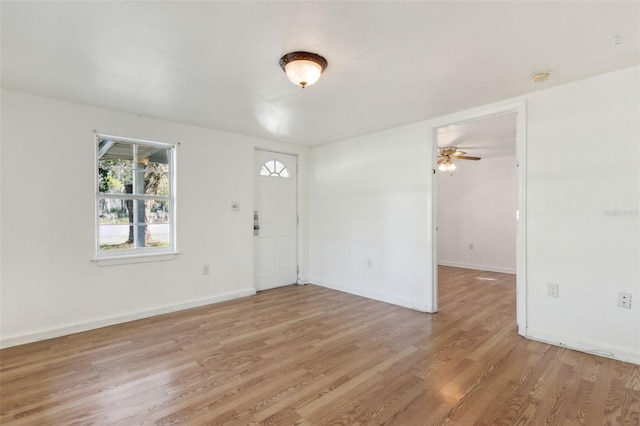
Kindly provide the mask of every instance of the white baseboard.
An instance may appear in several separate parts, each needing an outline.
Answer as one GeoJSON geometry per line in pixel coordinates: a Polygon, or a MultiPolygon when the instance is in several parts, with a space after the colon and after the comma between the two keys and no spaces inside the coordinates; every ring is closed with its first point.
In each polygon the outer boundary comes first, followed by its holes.
{"type": "Polygon", "coordinates": [[[151,317],[164,314],[207,305],[248,296],[255,295],[257,290],[252,288],[248,289],[219,295],[207,298],[190,301],[173,305],[169,305],[148,310],[89,321],[78,323],[27,334],[8,337],[3,336],[0,340],[0,348],[5,348],[34,342],[81,332],[151,317]]]}
{"type": "Polygon", "coordinates": [[[417,305],[414,300],[405,299],[377,293],[373,292],[365,291],[351,287],[318,279],[311,278],[310,283],[335,290],[363,297],[407,308],[421,312],[427,312],[426,306],[417,305]]]}
{"type": "Polygon", "coordinates": [[[578,340],[548,333],[535,329],[527,328],[525,337],[534,340],[591,354],[640,365],[640,352],[635,352],[629,348],[603,345],[602,343],[578,340]]]}
{"type": "Polygon", "coordinates": [[[516,274],[516,268],[509,268],[494,266],[483,265],[469,264],[457,262],[448,261],[444,260],[438,260],[438,265],[445,266],[456,267],[460,268],[494,272],[512,274],[516,274]]]}

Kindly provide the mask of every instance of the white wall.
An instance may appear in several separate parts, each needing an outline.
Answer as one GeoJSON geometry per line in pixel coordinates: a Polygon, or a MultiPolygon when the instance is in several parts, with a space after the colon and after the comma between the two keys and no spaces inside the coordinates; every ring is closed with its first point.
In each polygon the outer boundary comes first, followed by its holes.
{"type": "Polygon", "coordinates": [[[444,265],[499,272],[516,273],[516,222],[517,196],[517,172],[515,155],[497,158],[484,158],[479,161],[457,161],[458,168],[453,174],[437,172],[437,191],[438,263],[444,265]]]}
{"type": "Polygon", "coordinates": [[[530,336],[587,350],[600,351],[640,363],[640,231],[638,211],[640,207],[640,67],[635,67],[536,93],[528,97],[527,181],[528,229],[527,266],[528,332],[530,336]],[[617,293],[620,289],[633,293],[632,310],[616,307],[617,293]],[[559,283],[559,299],[547,297],[547,282],[559,283]],[[608,216],[608,210],[628,212],[623,216],[608,216]]]}
{"type": "Polygon", "coordinates": [[[300,201],[301,279],[308,281],[308,149],[237,135],[3,90],[2,94],[1,241],[1,344],[7,346],[188,307],[253,294],[253,185],[254,149],[258,147],[298,154],[300,169],[300,201]],[[178,250],[182,253],[173,260],[103,267],[90,261],[94,254],[94,167],[95,149],[94,128],[99,133],[173,143],[178,142],[178,250]],[[211,275],[201,276],[201,266],[210,263],[211,275]],[[241,211],[232,213],[230,204],[235,201],[240,203],[241,211]]]}
{"type": "Polygon", "coordinates": [[[429,190],[432,178],[430,163],[430,152],[425,143],[426,129],[421,123],[376,133],[312,149],[311,181],[310,278],[313,283],[425,311],[431,304],[428,288],[431,272],[430,260],[432,255],[429,224],[431,194],[429,190]],[[366,264],[371,259],[371,268],[366,264]]]}
{"type": "MultiPolygon", "coordinates": [[[[640,363],[640,231],[638,214],[640,191],[640,125],[639,88],[640,67],[634,67],[570,84],[541,91],[525,97],[527,102],[526,215],[527,219],[526,272],[527,314],[526,335],[533,338],[640,363]],[[633,309],[627,310],[615,306],[619,289],[633,293],[633,309]],[[559,282],[560,298],[547,297],[547,282],[559,282]],[[607,217],[607,210],[627,212],[623,217],[607,217]]],[[[427,206],[431,191],[431,181],[428,177],[432,164],[422,123],[325,145],[312,151],[311,201],[310,276],[313,282],[407,306],[418,307],[430,303],[431,272],[428,268],[431,257],[429,229],[433,219],[427,206]],[[373,269],[366,268],[367,257],[373,258],[373,269]]]]}

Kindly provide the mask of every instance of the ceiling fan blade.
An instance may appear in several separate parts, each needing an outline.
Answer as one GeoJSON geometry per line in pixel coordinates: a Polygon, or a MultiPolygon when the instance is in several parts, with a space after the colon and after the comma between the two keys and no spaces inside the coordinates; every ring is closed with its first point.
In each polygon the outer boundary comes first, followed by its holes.
{"type": "Polygon", "coordinates": [[[481,159],[481,157],[465,156],[457,156],[454,158],[459,159],[470,160],[474,160],[476,161],[481,159]]]}
{"type": "Polygon", "coordinates": [[[462,151],[456,150],[452,155],[457,157],[465,154],[467,153],[464,151],[462,151]]]}
{"type": "Polygon", "coordinates": [[[440,157],[437,162],[437,164],[439,164],[443,163],[446,159],[446,157],[440,157]]]}

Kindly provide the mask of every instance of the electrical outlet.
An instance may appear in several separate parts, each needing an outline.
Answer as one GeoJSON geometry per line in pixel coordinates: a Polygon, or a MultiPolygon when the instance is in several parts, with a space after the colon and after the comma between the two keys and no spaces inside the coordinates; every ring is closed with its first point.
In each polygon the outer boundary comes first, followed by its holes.
{"type": "Polygon", "coordinates": [[[210,269],[210,268],[209,264],[204,264],[202,267],[202,275],[209,275],[210,269]]]}
{"type": "Polygon", "coordinates": [[[559,298],[559,284],[557,283],[548,282],[548,296],[557,298],[558,296],[559,298]]]}
{"type": "Polygon", "coordinates": [[[618,294],[618,301],[617,306],[623,308],[627,309],[631,309],[631,304],[632,294],[627,292],[619,291],[618,294]]]}
{"type": "Polygon", "coordinates": [[[373,262],[371,258],[367,258],[366,262],[367,268],[372,268],[373,264],[373,262]]]}

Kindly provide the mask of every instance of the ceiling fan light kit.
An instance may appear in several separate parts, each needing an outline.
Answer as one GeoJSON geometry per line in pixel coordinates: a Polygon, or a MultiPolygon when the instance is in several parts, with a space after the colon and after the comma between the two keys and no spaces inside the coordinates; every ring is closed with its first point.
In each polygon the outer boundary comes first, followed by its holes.
{"type": "Polygon", "coordinates": [[[448,147],[438,148],[440,157],[437,162],[438,166],[438,170],[442,172],[449,172],[451,176],[458,167],[452,162],[452,158],[464,160],[472,160],[476,161],[481,159],[481,157],[468,156],[464,155],[467,152],[459,151],[455,146],[448,147]]]}
{"type": "Polygon", "coordinates": [[[286,54],[280,59],[279,64],[291,82],[304,88],[317,82],[323,72],[326,68],[328,64],[325,58],[317,54],[308,52],[298,51],[286,54]]]}
{"type": "Polygon", "coordinates": [[[442,163],[438,166],[438,169],[442,172],[449,172],[452,176],[453,170],[454,172],[457,168],[457,167],[449,158],[442,163]]]}

